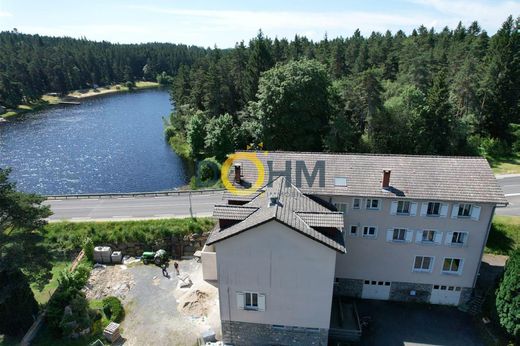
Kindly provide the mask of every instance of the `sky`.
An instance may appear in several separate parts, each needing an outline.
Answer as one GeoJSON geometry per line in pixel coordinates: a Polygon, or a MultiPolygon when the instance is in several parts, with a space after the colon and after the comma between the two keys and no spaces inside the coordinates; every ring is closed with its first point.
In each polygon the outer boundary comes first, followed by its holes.
{"type": "Polygon", "coordinates": [[[238,0],[222,1],[200,0],[187,1],[171,0],[58,0],[54,1],[0,0],[0,31],[16,29],[20,32],[56,36],[85,37],[92,40],[125,43],[158,42],[180,43],[209,47],[230,48],[242,39],[246,42],[257,34],[260,28],[268,37],[293,38],[295,34],[304,35],[313,40],[321,40],[326,35],[330,38],[341,36],[348,37],[358,28],[364,36],[374,31],[382,32],[402,30],[407,34],[422,24],[440,31],[445,25],[454,28],[460,20],[466,26],[476,19],[487,33],[494,34],[510,13],[515,17],[520,16],[520,0],[400,0],[394,1],[328,0],[266,0],[258,1],[238,0]]]}

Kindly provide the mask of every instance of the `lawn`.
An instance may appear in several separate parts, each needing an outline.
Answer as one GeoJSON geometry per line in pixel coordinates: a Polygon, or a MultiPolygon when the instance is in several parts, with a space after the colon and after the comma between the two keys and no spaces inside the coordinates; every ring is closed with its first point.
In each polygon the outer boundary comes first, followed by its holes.
{"type": "Polygon", "coordinates": [[[520,216],[495,216],[493,222],[491,231],[486,245],[485,252],[488,253],[504,255],[508,255],[513,251],[520,248],[520,216]]]}
{"type": "Polygon", "coordinates": [[[487,158],[495,174],[520,174],[520,154],[515,154],[511,156],[503,158],[487,158]]]}
{"type": "Polygon", "coordinates": [[[53,266],[51,271],[52,275],[52,278],[46,286],[40,292],[35,286],[35,284],[31,284],[31,288],[33,292],[34,296],[36,300],[39,304],[45,304],[49,300],[51,296],[58,286],[59,273],[66,269],[70,263],[65,261],[58,261],[53,263],[53,266]]]}

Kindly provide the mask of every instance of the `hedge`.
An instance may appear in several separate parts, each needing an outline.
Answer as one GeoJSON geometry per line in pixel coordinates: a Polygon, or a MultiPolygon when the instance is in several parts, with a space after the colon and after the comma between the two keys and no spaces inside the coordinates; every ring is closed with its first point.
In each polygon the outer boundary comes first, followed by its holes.
{"type": "Polygon", "coordinates": [[[83,222],[79,223],[63,222],[50,223],[45,226],[45,242],[51,249],[59,253],[68,254],[76,252],[84,246],[87,239],[95,244],[109,243],[113,244],[136,243],[141,243],[150,244],[158,240],[166,239],[172,236],[182,236],[190,234],[199,234],[211,230],[214,224],[214,220],[209,218],[188,218],[184,219],[171,219],[132,221],[92,222],[83,222]]]}

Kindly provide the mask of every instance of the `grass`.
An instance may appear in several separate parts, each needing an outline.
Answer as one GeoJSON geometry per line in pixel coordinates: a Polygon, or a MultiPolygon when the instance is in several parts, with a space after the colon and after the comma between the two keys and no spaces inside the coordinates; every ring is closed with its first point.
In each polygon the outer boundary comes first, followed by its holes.
{"type": "Polygon", "coordinates": [[[59,262],[54,262],[51,271],[52,277],[48,284],[40,291],[35,287],[35,284],[31,284],[31,288],[33,292],[34,296],[36,300],[39,304],[46,304],[50,297],[54,292],[58,286],[59,273],[66,269],[70,263],[65,261],[57,261],[59,262]]]}
{"type": "Polygon", "coordinates": [[[487,253],[503,255],[508,255],[513,251],[520,248],[520,216],[495,216],[493,222],[491,231],[486,245],[485,252],[487,253]]]}
{"type": "Polygon", "coordinates": [[[517,153],[507,157],[493,158],[487,158],[495,174],[520,174],[520,154],[517,153]]]}

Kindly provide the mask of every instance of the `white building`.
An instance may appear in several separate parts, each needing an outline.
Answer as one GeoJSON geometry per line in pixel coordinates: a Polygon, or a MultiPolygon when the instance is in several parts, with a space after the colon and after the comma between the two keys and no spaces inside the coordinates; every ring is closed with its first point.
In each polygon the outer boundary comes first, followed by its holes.
{"type": "MultiPolygon", "coordinates": [[[[218,281],[222,325],[224,340],[236,344],[326,344],[333,293],[352,297],[459,305],[468,301],[474,288],[495,207],[508,204],[486,160],[478,157],[448,157],[275,152],[256,154],[264,168],[270,184],[259,192],[245,198],[228,195],[228,203],[215,207],[214,216],[219,219],[219,224],[212,233],[203,254],[204,278],[218,281]]],[[[248,159],[242,160],[231,174],[237,186],[248,187],[258,176],[257,167],[248,159]]]]}

